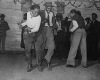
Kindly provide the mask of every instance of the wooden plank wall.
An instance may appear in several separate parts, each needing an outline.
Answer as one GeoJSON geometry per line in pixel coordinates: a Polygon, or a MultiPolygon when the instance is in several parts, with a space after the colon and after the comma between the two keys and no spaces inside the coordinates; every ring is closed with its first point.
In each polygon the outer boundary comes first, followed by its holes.
{"type": "MultiPolygon", "coordinates": [[[[18,27],[17,22],[21,21],[23,13],[21,10],[21,5],[18,1],[15,5],[13,1],[14,0],[0,0],[0,13],[4,13],[6,15],[6,19],[9,24],[10,28],[10,29],[11,30],[7,31],[6,46],[6,50],[24,50],[20,48],[20,42],[21,38],[20,33],[21,35],[21,29],[18,27]]],[[[84,18],[89,16],[90,17],[91,17],[91,13],[94,12],[96,12],[97,13],[99,17],[98,20],[100,20],[100,13],[95,7],[91,8],[87,9],[89,8],[84,8],[84,5],[85,5],[89,4],[87,1],[87,0],[86,1],[86,3],[85,1],[83,6],[82,6],[79,8],[77,8],[81,11],[84,18]]],[[[69,5],[65,7],[65,13],[63,15],[64,19],[72,8],[73,9],[74,8],[70,5],[69,5]]],[[[39,3],[43,0],[32,0],[36,3],[39,3]]],[[[43,3],[40,4],[42,11],[44,8],[43,3]]],[[[57,0],[50,0],[52,1],[54,6],[57,6],[54,4],[55,3],[53,2],[57,0]]],[[[56,7],[53,8],[53,9],[56,14],[57,9],[56,11],[56,7]]],[[[76,5],[81,3],[79,2],[82,0],[78,0],[76,5]]]]}

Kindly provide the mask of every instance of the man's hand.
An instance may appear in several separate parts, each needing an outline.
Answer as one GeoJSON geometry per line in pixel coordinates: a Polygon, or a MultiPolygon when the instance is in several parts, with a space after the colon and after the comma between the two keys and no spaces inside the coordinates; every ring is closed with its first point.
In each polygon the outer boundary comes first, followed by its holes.
{"type": "Polygon", "coordinates": [[[19,25],[21,25],[21,22],[16,23],[19,25]]]}
{"type": "Polygon", "coordinates": [[[17,23],[20,28],[22,28],[21,22],[19,22],[17,23]]]}
{"type": "Polygon", "coordinates": [[[31,28],[27,27],[28,31],[31,32],[31,28]]]}

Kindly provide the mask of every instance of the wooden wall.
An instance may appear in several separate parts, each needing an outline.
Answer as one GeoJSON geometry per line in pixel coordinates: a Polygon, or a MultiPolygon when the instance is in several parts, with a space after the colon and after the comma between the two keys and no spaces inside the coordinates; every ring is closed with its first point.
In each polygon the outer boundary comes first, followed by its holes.
{"type": "MultiPolygon", "coordinates": [[[[24,50],[20,48],[20,39],[21,41],[20,37],[21,39],[20,33],[21,35],[21,29],[18,27],[17,22],[21,21],[22,19],[23,12],[21,10],[21,5],[18,1],[15,5],[13,1],[15,0],[0,0],[0,13],[4,13],[6,15],[6,19],[10,27],[10,29],[11,30],[7,31],[6,46],[6,50],[24,50]]],[[[97,7],[88,8],[84,8],[84,5],[88,5],[89,4],[88,0],[85,0],[84,4],[79,8],[77,8],[81,11],[82,11],[83,18],[84,17],[88,17],[88,16],[90,17],[92,12],[96,12],[99,16],[98,20],[100,20],[100,12],[95,8],[97,7]]],[[[74,7],[69,4],[69,5],[65,7],[65,14],[64,12],[63,16],[66,17],[70,10],[74,8],[74,7]]],[[[32,0],[36,3],[39,3],[43,0],[32,0]]],[[[44,2],[40,4],[42,11],[44,8],[43,4],[44,2]]],[[[79,3],[83,0],[77,0],[77,4],[75,5],[79,4],[81,4],[79,3]]],[[[57,9],[56,11],[56,7],[54,7],[53,10],[56,14],[57,9]]],[[[51,0],[52,1],[54,6],[57,6],[55,5],[54,1],[57,1],[55,0],[51,0]]],[[[48,1],[46,0],[44,0],[46,1],[48,1]]],[[[49,2],[50,0],[48,0],[49,2]]],[[[67,2],[66,3],[67,5],[67,2]]]]}

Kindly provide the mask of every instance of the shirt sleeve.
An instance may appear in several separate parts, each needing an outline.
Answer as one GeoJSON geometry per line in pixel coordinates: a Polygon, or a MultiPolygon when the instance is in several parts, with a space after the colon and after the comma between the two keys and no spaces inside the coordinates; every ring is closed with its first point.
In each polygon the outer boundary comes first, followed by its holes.
{"type": "Polygon", "coordinates": [[[22,28],[23,26],[27,25],[27,21],[26,21],[21,24],[22,28]]]}
{"type": "Polygon", "coordinates": [[[37,32],[39,30],[41,22],[41,17],[40,17],[36,20],[35,24],[36,24],[33,28],[32,30],[31,28],[31,32],[37,32]]]}
{"type": "Polygon", "coordinates": [[[27,25],[27,21],[31,18],[30,12],[27,12],[27,20],[20,25],[24,26],[27,25]]]}
{"type": "Polygon", "coordinates": [[[72,23],[73,23],[73,27],[70,31],[72,32],[76,30],[78,28],[78,24],[77,21],[73,20],[72,23]]]}

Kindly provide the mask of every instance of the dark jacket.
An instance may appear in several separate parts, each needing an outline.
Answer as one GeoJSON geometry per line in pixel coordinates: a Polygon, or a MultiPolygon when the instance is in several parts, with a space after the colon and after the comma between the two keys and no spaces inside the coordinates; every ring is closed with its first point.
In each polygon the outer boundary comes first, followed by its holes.
{"type": "Polygon", "coordinates": [[[72,18],[72,20],[76,20],[79,26],[77,27],[80,28],[85,28],[85,24],[84,19],[82,16],[75,14],[72,18]]]}
{"type": "MultiPolygon", "coordinates": [[[[41,26],[45,26],[46,18],[45,19],[46,14],[45,16],[45,10],[41,10],[40,12],[41,20],[41,26]]],[[[55,17],[54,15],[52,19],[53,25],[55,25],[55,17]]],[[[56,26],[51,27],[54,29],[55,27],[56,26]]]]}
{"type": "Polygon", "coordinates": [[[93,22],[91,22],[89,30],[90,32],[90,34],[96,35],[100,35],[100,22],[96,20],[95,20],[94,24],[93,22]]]}
{"type": "Polygon", "coordinates": [[[0,24],[0,36],[5,36],[6,35],[6,31],[10,29],[8,23],[5,21],[1,21],[0,24]]]}

